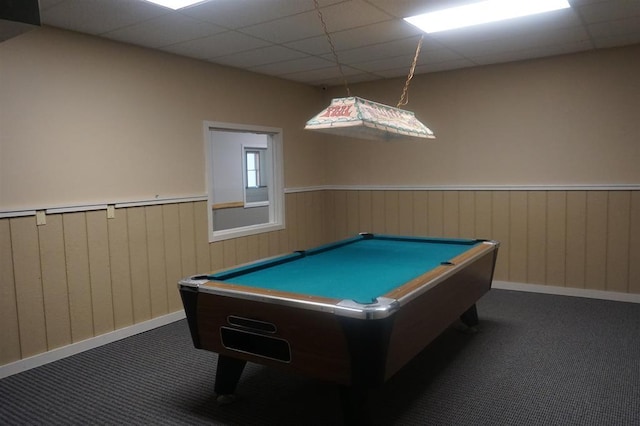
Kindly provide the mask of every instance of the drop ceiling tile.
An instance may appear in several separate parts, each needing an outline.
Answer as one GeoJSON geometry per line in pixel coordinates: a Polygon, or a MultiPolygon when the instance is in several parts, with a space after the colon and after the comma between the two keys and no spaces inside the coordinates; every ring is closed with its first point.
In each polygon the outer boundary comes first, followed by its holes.
{"type": "Polygon", "coordinates": [[[267,46],[267,42],[233,31],[227,31],[227,32],[179,43],[162,48],[162,50],[191,57],[202,59],[212,59],[217,57],[254,49],[267,46]]]}
{"type": "Polygon", "coordinates": [[[597,23],[588,25],[589,32],[596,41],[597,47],[601,47],[598,42],[607,39],[623,36],[636,35],[640,34],[640,16],[623,19],[597,23]]]}
{"type": "Polygon", "coordinates": [[[289,48],[300,51],[305,52],[312,55],[320,55],[330,53],[331,49],[327,39],[326,35],[322,34],[317,36],[291,42],[285,43],[283,45],[289,48]]]}
{"type": "MultiPolygon", "coordinates": [[[[300,79],[296,80],[302,82],[315,86],[324,87],[329,87],[336,86],[334,87],[344,88],[344,80],[339,76],[328,78],[326,75],[314,80],[313,75],[301,75],[295,77],[300,79]]],[[[359,74],[349,75],[347,84],[349,85],[364,82],[380,80],[384,77],[378,75],[362,73],[364,74],[359,74]]],[[[339,93],[337,97],[343,96],[347,96],[346,89],[345,87],[344,92],[339,93]]],[[[357,96],[359,93],[351,93],[352,96],[357,96]]]]}
{"type": "Polygon", "coordinates": [[[529,48],[509,51],[498,51],[490,53],[474,55],[471,60],[480,65],[484,65],[507,62],[517,61],[558,55],[588,50],[592,48],[591,42],[587,40],[577,40],[572,42],[541,46],[533,46],[529,48]]]}
{"type": "MultiPolygon", "coordinates": [[[[348,30],[335,32],[330,35],[337,52],[344,51],[364,46],[387,42],[399,39],[403,39],[421,34],[421,31],[415,27],[403,21],[393,20],[389,20],[348,30]]],[[[327,38],[324,34],[319,36],[287,43],[286,46],[294,49],[301,50],[311,54],[320,55],[330,53],[331,49],[327,38]]]]}
{"type": "MultiPolygon", "coordinates": [[[[284,17],[314,10],[314,5],[312,1],[289,0],[212,0],[180,11],[182,14],[229,28],[236,29],[270,21],[284,17]]],[[[337,3],[344,0],[319,0],[320,7],[337,3]]]]}
{"type": "Polygon", "coordinates": [[[452,47],[463,56],[472,58],[480,56],[486,56],[498,54],[505,52],[514,52],[548,46],[560,45],[580,41],[586,41],[590,40],[588,33],[582,27],[561,28],[547,31],[527,32],[514,32],[506,36],[492,40],[472,41],[452,47]]]}
{"type": "Polygon", "coordinates": [[[248,68],[252,71],[272,75],[280,75],[289,74],[323,68],[329,68],[334,66],[333,62],[317,57],[309,56],[304,58],[262,65],[248,68]]]}
{"type": "Polygon", "coordinates": [[[633,17],[640,17],[640,1],[636,0],[609,0],[591,4],[579,8],[580,14],[587,24],[617,20],[633,17]]]}
{"type": "Polygon", "coordinates": [[[302,58],[307,56],[304,53],[276,45],[274,45],[248,51],[241,52],[215,58],[216,63],[243,68],[249,68],[267,64],[293,60],[302,58]]]}
{"type": "MultiPolygon", "coordinates": [[[[391,70],[398,69],[402,71],[397,74],[402,75],[407,75],[414,60],[415,53],[407,55],[388,57],[383,58],[373,61],[350,63],[351,66],[370,72],[379,72],[385,70],[391,70]]],[[[417,59],[417,70],[423,65],[442,63],[451,63],[452,61],[465,60],[460,55],[455,52],[448,49],[440,48],[436,49],[422,49],[417,59]]]]}
{"type": "Polygon", "coordinates": [[[41,11],[41,21],[48,25],[85,33],[97,35],[160,16],[169,13],[167,8],[157,6],[145,1],[113,0],[66,0],[41,11]]]}
{"type": "Polygon", "coordinates": [[[104,34],[105,37],[116,40],[135,44],[153,48],[158,48],[186,41],[201,38],[227,31],[223,28],[212,24],[199,21],[180,14],[175,15],[165,15],[134,25],[129,26],[113,31],[104,34]]]}
{"type": "MultiPolygon", "coordinates": [[[[376,60],[405,55],[414,55],[419,41],[419,37],[412,37],[406,39],[393,41],[386,43],[382,43],[339,52],[338,55],[341,62],[356,63],[364,62],[370,60],[376,60]]],[[[423,47],[424,51],[431,49],[423,43],[423,47]]],[[[323,57],[330,58],[330,55],[323,55],[323,57]]]]}
{"type": "MultiPolygon", "coordinates": [[[[244,28],[242,32],[276,43],[285,43],[325,34],[317,13],[313,11],[303,13],[244,28]]],[[[322,13],[329,33],[388,20],[389,16],[361,0],[352,0],[323,8],[322,13]]]]}
{"type": "Polygon", "coordinates": [[[347,84],[355,82],[355,76],[362,76],[362,71],[343,66],[342,75],[336,67],[330,66],[331,67],[316,68],[288,74],[282,76],[282,77],[296,81],[303,82],[308,82],[312,81],[320,84],[331,85],[344,85],[344,80],[342,77],[343,73],[347,81],[347,84]]]}

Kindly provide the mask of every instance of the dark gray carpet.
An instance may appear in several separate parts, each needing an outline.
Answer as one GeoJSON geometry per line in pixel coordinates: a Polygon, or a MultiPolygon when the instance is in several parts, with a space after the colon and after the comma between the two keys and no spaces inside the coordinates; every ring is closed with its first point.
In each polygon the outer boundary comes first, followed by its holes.
{"type": "MultiPolygon", "coordinates": [[[[470,335],[450,329],[373,395],[374,418],[379,425],[640,425],[640,305],[634,304],[499,290],[493,290],[477,304],[482,326],[478,333],[470,335]]],[[[0,424],[15,425],[254,425],[306,424],[329,425],[342,423],[338,390],[334,385],[249,364],[240,382],[237,403],[221,407],[215,403],[213,391],[216,354],[193,349],[185,320],[0,380],[0,424]]]]}

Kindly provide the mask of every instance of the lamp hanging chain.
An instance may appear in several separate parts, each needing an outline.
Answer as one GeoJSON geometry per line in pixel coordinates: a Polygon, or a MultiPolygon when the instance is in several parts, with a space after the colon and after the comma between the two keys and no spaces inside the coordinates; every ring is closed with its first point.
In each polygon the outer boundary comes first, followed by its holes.
{"type": "Polygon", "coordinates": [[[421,48],[424,37],[424,35],[422,35],[419,41],[408,76],[400,99],[397,105],[398,108],[403,105],[407,105],[409,100],[408,91],[409,86],[414,74],[415,69],[421,48]]]}
{"type": "Polygon", "coordinates": [[[347,93],[347,97],[351,96],[350,90],[348,86],[347,80],[343,72],[342,67],[335,49],[332,39],[328,30],[318,3],[318,0],[313,0],[315,8],[319,17],[324,32],[326,36],[338,69],[347,93]]]}

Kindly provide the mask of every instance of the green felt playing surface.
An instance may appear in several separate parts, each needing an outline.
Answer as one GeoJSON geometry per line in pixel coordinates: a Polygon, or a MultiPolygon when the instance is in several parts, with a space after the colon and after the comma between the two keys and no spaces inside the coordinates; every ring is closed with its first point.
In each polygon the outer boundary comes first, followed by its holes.
{"type": "Polygon", "coordinates": [[[338,243],[310,251],[305,255],[291,255],[261,263],[258,267],[240,268],[210,277],[215,280],[255,287],[339,299],[351,299],[361,303],[372,303],[378,297],[463,253],[479,243],[473,240],[444,240],[384,237],[356,238],[346,243],[338,243]]]}

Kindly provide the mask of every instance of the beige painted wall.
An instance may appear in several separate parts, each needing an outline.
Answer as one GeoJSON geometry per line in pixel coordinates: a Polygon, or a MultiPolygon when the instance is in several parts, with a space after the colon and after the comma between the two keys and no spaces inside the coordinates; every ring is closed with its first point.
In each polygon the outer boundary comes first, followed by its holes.
{"type": "Polygon", "coordinates": [[[284,131],[285,180],[287,187],[324,184],[324,160],[326,146],[319,135],[303,131],[304,123],[323,106],[317,89],[294,83],[61,30],[43,28],[0,43],[0,211],[200,195],[205,195],[203,120],[281,127],[284,131]]]}
{"type": "MultiPolygon", "coordinates": [[[[640,45],[549,58],[415,76],[409,88],[409,104],[403,108],[415,112],[416,116],[435,132],[437,140],[399,143],[372,142],[334,137],[326,140],[329,145],[327,175],[331,184],[386,185],[523,185],[640,184],[640,78],[640,45]]],[[[393,79],[351,86],[352,95],[394,106],[400,97],[405,81],[393,79]]],[[[343,88],[334,88],[329,95],[337,97],[345,96],[343,88]]]]}

